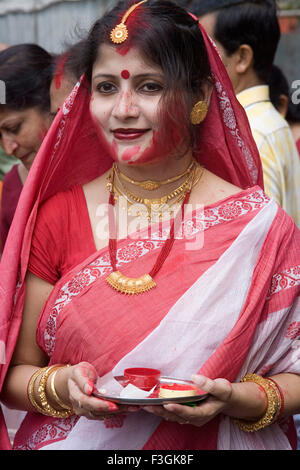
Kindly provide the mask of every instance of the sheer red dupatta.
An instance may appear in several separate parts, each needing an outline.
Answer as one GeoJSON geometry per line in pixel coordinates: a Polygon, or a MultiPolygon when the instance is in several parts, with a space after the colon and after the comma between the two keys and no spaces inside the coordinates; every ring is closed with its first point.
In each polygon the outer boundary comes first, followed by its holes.
{"type": "MultiPolygon", "coordinates": [[[[39,205],[58,191],[64,190],[75,184],[83,184],[95,178],[106,171],[111,166],[112,162],[107,152],[100,143],[89,110],[90,97],[89,86],[84,77],[70,95],[52,125],[36,157],[21,195],[12,226],[8,236],[1,262],[0,269],[0,358],[1,365],[0,384],[2,386],[16,342],[21,322],[25,291],[24,281],[27,269],[31,240],[39,205]]],[[[215,83],[210,109],[206,119],[200,127],[199,136],[201,150],[197,156],[199,160],[209,170],[243,189],[257,184],[263,187],[262,170],[259,156],[245,112],[236,99],[230,80],[216,50],[207,35],[203,32],[215,83]]],[[[10,444],[2,416],[0,439],[0,449],[10,449],[10,444]]]]}

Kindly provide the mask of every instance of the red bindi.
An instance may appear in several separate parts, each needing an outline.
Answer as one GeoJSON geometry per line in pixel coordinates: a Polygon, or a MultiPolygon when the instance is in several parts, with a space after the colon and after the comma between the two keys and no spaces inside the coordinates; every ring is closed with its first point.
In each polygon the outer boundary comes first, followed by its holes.
{"type": "Polygon", "coordinates": [[[122,78],[124,79],[128,79],[130,78],[130,74],[128,70],[123,70],[121,73],[122,78]]]}

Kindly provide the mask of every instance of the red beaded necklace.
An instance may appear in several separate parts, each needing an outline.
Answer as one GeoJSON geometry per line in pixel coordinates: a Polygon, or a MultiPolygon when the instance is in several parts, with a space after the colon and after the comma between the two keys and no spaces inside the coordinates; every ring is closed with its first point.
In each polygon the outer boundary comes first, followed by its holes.
{"type": "Polygon", "coordinates": [[[115,205],[115,199],[112,183],[110,191],[108,216],[109,222],[109,248],[110,260],[113,271],[105,280],[116,290],[122,293],[134,295],[146,292],[155,287],[156,284],[153,278],[160,271],[173,246],[175,238],[175,223],[179,222],[179,217],[184,221],[184,214],[185,206],[188,202],[191,191],[191,187],[186,193],[181,208],[176,215],[172,222],[169,236],[162,247],[155,264],[149,274],[145,274],[137,278],[129,278],[125,276],[119,271],[117,269],[117,244],[116,225],[114,209],[115,205]]]}

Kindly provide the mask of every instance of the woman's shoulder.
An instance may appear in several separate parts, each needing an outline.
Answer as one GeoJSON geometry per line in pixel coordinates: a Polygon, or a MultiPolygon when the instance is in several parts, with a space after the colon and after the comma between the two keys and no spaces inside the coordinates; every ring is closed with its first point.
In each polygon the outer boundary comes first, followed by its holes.
{"type": "Polygon", "coordinates": [[[20,164],[15,164],[5,175],[3,179],[3,187],[4,187],[13,183],[22,186],[21,178],[20,180],[18,169],[19,165],[20,164]]]}
{"type": "Polygon", "coordinates": [[[228,199],[229,198],[233,198],[243,193],[244,190],[242,188],[230,183],[211,172],[207,170],[205,170],[201,180],[200,181],[197,186],[193,197],[194,201],[205,206],[209,206],[228,199]]]}
{"type": "Polygon", "coordinates": [[[88,206],[101,203],[106,203],[108,199],[108,193],[107,189],[108,179],[108,175],[111,173],[109,169],[107,172],[87,183],[82,186],[83,193],[85,196],[86,201],[88,206]]]}
{"type": "Polygon", "coordinates": [[[72,210],[72,206],[77,202],[81,200],[82,190],[82,186],[78,185],[74,185],[69,188],[57,192],[46,199],[42,202],[39,209],[39,213],[43,212],[47,212],[55,210],[57,214],[64,209],[72,210]]]}

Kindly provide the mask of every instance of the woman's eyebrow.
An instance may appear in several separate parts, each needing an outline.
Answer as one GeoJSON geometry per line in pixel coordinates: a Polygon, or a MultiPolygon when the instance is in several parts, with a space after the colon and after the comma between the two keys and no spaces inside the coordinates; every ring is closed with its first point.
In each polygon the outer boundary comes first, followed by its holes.
{"type": "Polygon", "coordinates": [[[6,120],[2,120],[4,121],[0,122],[0,127],[4,129],[17,125],[19,122],[20,117],[12,117],[14,118],[9,118],[6,120]]]}
{"type": "MultiPolygon", "coordinates": [[[[149,78],[153,78],[162,79],[163,77],[163,75],[159,73],[155,72],[151,73],[150,71],[149,73],[145,73],[134,75],[132,75],[132,78],[136,79],[149,78]]],[[[93,81],[94,80],[101,77],[107,79],[112,79],[119,78],[121,74],[119,75],[108,74],[102,73],[98,73],[93,77],[93,81]]]]}

